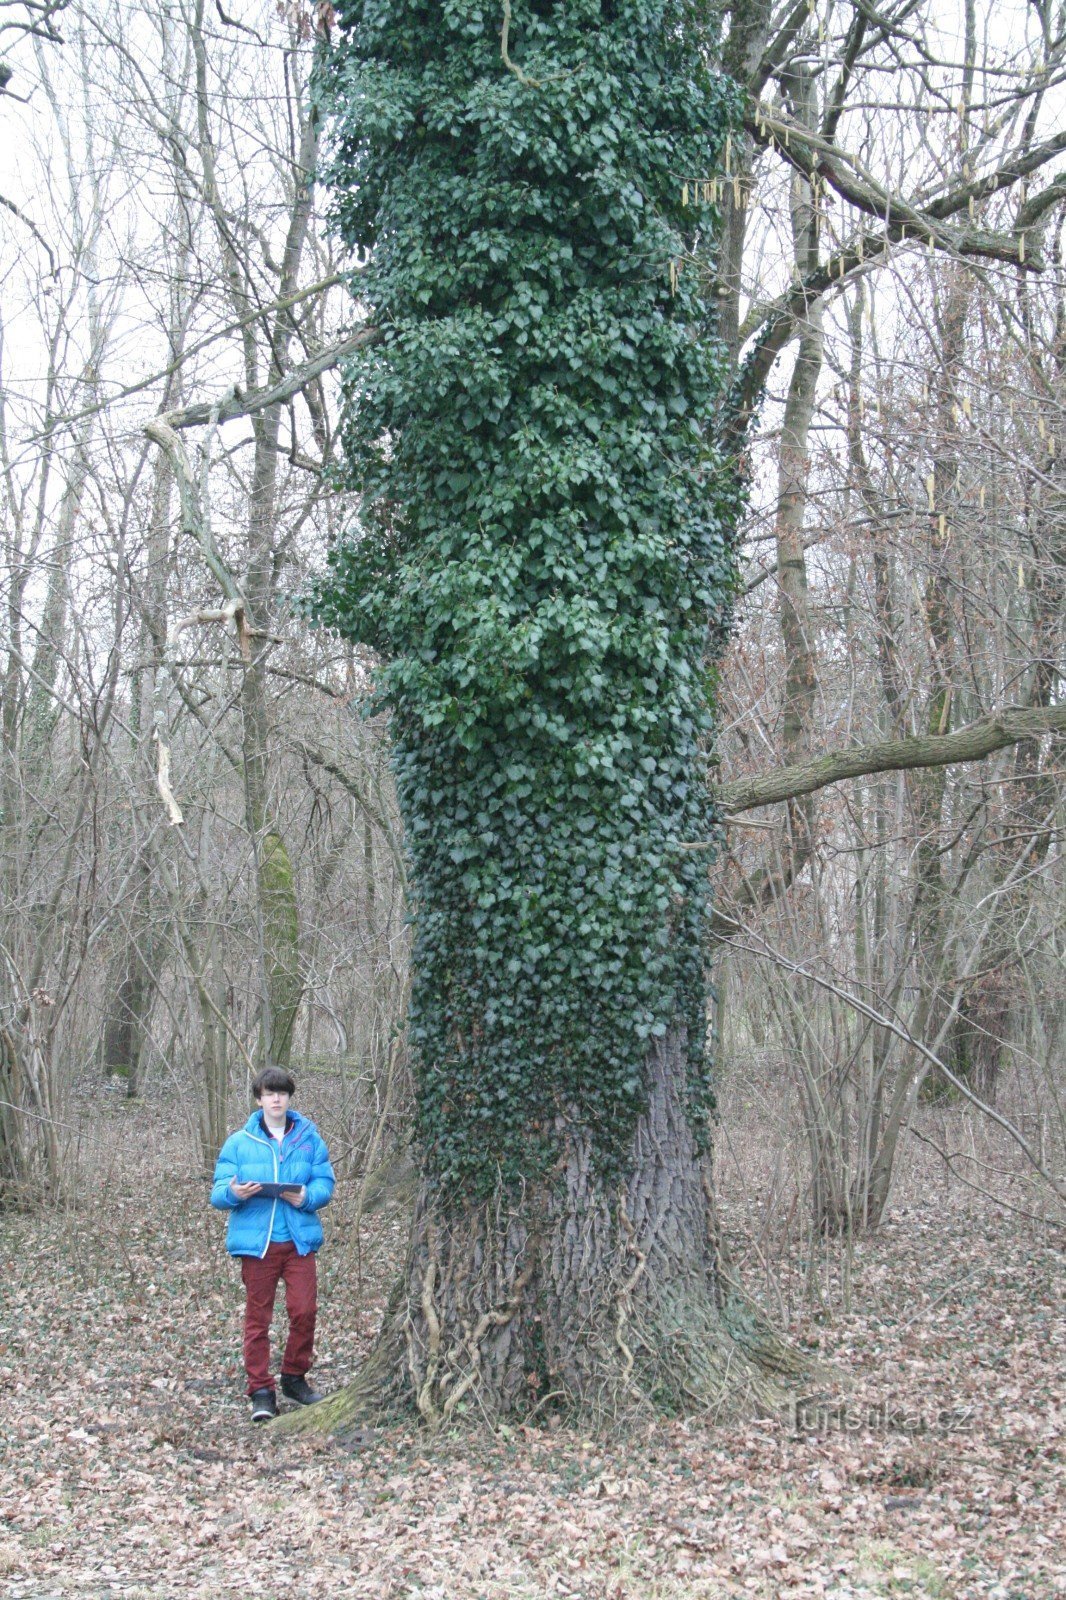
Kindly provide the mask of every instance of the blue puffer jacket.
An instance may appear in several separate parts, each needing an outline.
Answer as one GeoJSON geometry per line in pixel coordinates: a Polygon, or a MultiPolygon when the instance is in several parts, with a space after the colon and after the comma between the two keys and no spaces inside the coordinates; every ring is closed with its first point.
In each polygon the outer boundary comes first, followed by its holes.
{"type": "Polygon", "coordinates": [[[298,1255],[316,1252],[324,1239],[317,1213],[332,1197],[335,1180],[326,1145],[314,1124],[295,1110],[287,1113],[291,1123],[280,1146],[265,1129],[260,1110],[255,1111],[243,1129],[230,1136],[222,1148],[215,1169],[211,1198],[214,1208],[231,1211],[227,1236],[227,1250],[232,1256],[266,1256],[276,1205],[289,1205],[288,1223],[298,1255]],[[231,1178],[239,1182],[291,1182],[306,1189],[303,1205],[297,1208],[286,1201],[256,1197],[240,1202],[230,1187],[231,1178]]]}

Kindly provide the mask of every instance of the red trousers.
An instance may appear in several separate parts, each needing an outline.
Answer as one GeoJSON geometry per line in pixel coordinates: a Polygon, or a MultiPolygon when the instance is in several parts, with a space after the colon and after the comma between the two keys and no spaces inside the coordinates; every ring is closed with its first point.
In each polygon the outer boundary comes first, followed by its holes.
{"type": "Polygon", "coordinates": [[[242,1279],[246,1292],[243,1352],[248,1381],[247,1393],[276,1387],[270,1368],[270,1346],[269,1335],[278,1281],[284,1278],[289,1329],[281,1370],[283,1375],[303,1376],[312,1365],[317,1303],[316,1254],[299,1255],[292,1241],[269,1243],[265,1258],[242,1257],[242,1279]]]}

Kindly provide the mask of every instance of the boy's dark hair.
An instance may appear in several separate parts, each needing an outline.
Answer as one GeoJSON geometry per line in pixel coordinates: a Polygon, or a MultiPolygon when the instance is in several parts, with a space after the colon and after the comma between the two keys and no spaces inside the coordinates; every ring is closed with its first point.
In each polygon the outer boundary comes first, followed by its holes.
{"type": "Polygon", "coordinates": [[[288,1072],[278,1066],[269,1066],[262,1069],[253,1080],[252,1091],[258,1101],[266,1091],[284,1092],[292,1096],[295,1092],[295,1082],[288,1072]]]}

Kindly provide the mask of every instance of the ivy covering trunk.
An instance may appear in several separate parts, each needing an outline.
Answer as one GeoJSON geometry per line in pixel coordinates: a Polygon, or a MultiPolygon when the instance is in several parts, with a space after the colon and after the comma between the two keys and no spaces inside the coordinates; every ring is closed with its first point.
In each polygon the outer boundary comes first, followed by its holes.
{"type": "Polygon", "coordinates": [[[761,1370],[770,1345],[729,1298],[711,1225],[707,1131],[713,1102],[705,1050],[706,855],[683,848],[711,832],[704,756],[713,712],[714,666],[733,594],[738,475],[717,444],[727,362],[706,311],[717,213],[704,202],[741,103],[736,85],[712,69],[715,40],[674,3],[497,4],[346,0],[329,88],[336,223],[347,245],[371,253],[356,287],[381,337],[348,368],[345,451],[362,514],[314,596],[316,619],[380,652],[379,701],[390,709],[396,775],[410,858],[416,932],[410,1025],[423,1175],[408,1265],[375,1357],[357,1387],[318,1412],[333,1427],[372,1397],[415,1403],[429,1421],[474,1405],[487,1416],[526,1415],[539,1407],[706,1406],[729,1384],[766,1394],[761,1370]]]}

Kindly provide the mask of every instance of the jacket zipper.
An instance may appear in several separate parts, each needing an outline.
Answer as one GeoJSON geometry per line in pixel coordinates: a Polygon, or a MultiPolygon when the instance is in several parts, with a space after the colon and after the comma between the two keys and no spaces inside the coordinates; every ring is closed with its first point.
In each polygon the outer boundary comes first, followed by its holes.
{"type": "MultiPolygon", "coordinates": [[[[271,1149],[275,1168],[275,1182],[280,1182],[280,1173],[278,1157],[278,1141],[271,1139],[267,1142],[255,1134],[249,1133],[245,1130],[249,1138],[261,1143],[267,1143],[271,1149]]],[[[260,1259],[264,1259],[268,1251],[278,1200],[276,1196],[273,1201],[271,1215],[266,1234],[266,1240],[263,1249],[260,1254],[260,1259]]]]}

